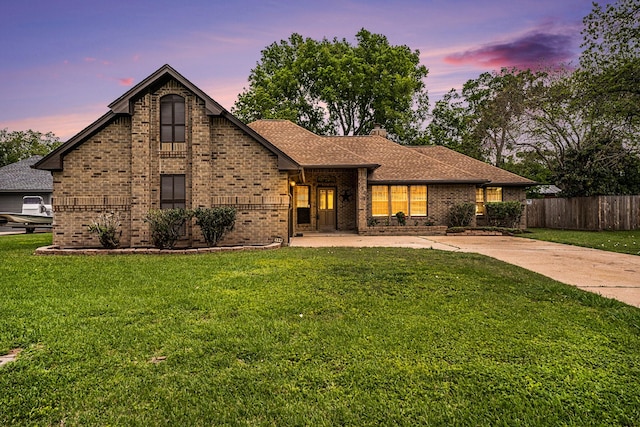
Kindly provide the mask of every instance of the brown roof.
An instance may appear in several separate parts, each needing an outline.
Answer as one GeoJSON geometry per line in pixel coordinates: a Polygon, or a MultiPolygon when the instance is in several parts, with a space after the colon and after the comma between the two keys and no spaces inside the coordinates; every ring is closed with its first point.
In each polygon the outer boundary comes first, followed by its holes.
{"type": "Polygon", "coordinates": [[[412,149],[380,136],[370,135],[368,136],[327,137],[323,138],[348,149],[369,160],[380,164],[381,166],[369,175],[369,181],[376,182],[389,182],[462,183],[483,183],[487,180],[483,178],[448,164],[438,159],[425,156],[417,155],[412,149]]]}
{"type": "Polygon", "coordinates": [[[287,120],[259,120],[248,125],[302,166],[308,168],[314,167],[321,168],[367,167],[374,170],[369,174],[369,182],[400,182],[443,183],[485,183],[487,180],[433,158],[416,154],[412,149],[398,144],[380,136],[319,136],[287,120]]]}
{"type": "Polygon", "coordinates": [[[490,181],[490,185],[524,186],[535,185],[536,182],[468,156],[442,146],[411,146],[410,148],[429,158],[440,160],[459,169],[466,170],[476,176],[485,178],[490,181]]]}
{"type": "Polygon", "coordinates": [[[366,167],[370,168],[379,167],[377,163],[348,150],[340,145],[330,142],[324,137],[319,136],[288,120],[258,120],[247,125],[281,150],[286,153],[299,164],[306,168],[319,167],[332,167],[336,168],[355,167],[366,167]]]}

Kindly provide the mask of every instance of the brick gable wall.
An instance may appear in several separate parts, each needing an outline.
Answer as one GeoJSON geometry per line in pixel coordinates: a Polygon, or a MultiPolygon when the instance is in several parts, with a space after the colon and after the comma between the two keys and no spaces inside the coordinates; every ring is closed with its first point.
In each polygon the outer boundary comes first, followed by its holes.
{"type": "MultiPolygon", "coordinates": [[[[208,116],[203,102],[175,80],[171,80],[152,92],[144,95],[133,103],[131,117],[119,117],[64,157],[64,171],[54,172],[54,244],[63,247],[99,247],[97,236],[88,233],[87,226],[103,212],[117,212],[121,218],[122,228],[121,246],[126,247],[151,247],[149,225],[143,220],[149,210],[160,208],[160,174],[185,174],[187,208],[233,205],[238,209],[236,228],[223,239],[222,245],[272,243],[276,237],[288,241],[287,223],[289,204],[287,173],[278,170],[276,156],[225,118],[208,116]],[[160,98],[168,94],[176,94],[185,98],[186,116],[186,142],[180,151],[160,151],[160,98]]],[[[199,229],[192,223],[187,225],[186,235],[179,245],[200,247],[206,245],[199,229]]]]}

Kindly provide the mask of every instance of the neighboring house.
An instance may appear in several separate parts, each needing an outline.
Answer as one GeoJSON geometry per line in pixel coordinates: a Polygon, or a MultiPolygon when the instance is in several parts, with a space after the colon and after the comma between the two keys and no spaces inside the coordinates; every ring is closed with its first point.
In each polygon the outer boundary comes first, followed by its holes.
{"type": "Polygon", "coordinates": [[[51,204],[53,188],[53,179],[49,172],[32,168],[33,165],[43,158],[37,155],[0,168],[0,212],[9,212],[18,213],[22,212],[23,196],[41,196],[45,204],[51,204]]]}
{"type": "MultiPolygon", "coordinates": [[[[236,227],[220,244],[265,244],[281,239],[285,242],[296,233],[312,231],[349,231],[365,234],[373,232],[372,218],[393,223],[395,213],[401,210],[414,222],[444,225],[449,208],[455,203],[475,202],[481,193],[483,200],[525,200],[525,188],[536,183],[440,147],[405,147],[384,138],[384,130],[376,128],[370,136],[338,137],[320,137],[286,120],[264,120],[245,125],[171,67],[165,65],[111,104],[109,112],[36,164],[37,168],[52,171],[54,184],[54,243],[63,247],[99,246],[96,237],[88,233],[87,226],[103,212],[118,212],[122,220],[122,246],[141,247],[150,246],[149,226],[143,219],[151,208],[233,206],[237,209],[236,227]]],[[[188,223],[181,244],[204,247],[205,242],[197,226],[188,223]]]]}
{"type": "Polygon", "coordinates": [[[541,185],[533,188],[534,192],[538,194],[544,198],[558,198],[562,190],[558,187],[554,185],[541,185]]]}

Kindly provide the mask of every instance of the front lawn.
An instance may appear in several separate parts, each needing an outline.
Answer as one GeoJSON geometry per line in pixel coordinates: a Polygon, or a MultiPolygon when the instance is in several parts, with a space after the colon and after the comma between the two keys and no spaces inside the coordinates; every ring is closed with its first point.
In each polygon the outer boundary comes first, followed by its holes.
{"type": "Polygon", "coordinates": [[[621,253],[636,255],[640,255],[640,230],[624,231],[581,231],[531,228],[526,231],[530,232],[518,236],[553,242],[561,243],[621,253]]]}
{"type": "Polygon", "coordinates": [[[0,236],[0,355],[18,347],[23,349],[16,361],[0,367],[0,425],[123,425],[127,426],[294,425],[577,425],[640,425],[640,311],[480,255],[397,248],[286,248],[274,251],[234,252],[200,255],[142,256],[31,256],[34,248],[48,243],[49,235],[0,236]]]}

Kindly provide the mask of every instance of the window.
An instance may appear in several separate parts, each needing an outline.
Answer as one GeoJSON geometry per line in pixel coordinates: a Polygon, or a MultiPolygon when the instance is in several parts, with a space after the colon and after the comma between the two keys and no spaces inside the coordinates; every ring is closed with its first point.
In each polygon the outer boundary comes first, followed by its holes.
{"type": "Polygon", "coordinates": [[[375,185],[371,187],[372,201],[372,216],[392,216],[401,211],[408,215],[414,217],[427,215],[427,185],[421,185],[403,186],[397,185],[393,186],[375,185]]]}
{"type": "Polygon", "coordinates": [[[476,188],[476,215],[484,215],[484,189],[482,188],[476,188]]]}
{"type": "Polygon", "coordinates": [[[476,215],[484,215],[485,211],[484,206],[485,203],[501,202],[503,201],[502,194],[502,187],[487,187],[485,188],[476,188],[476,215]]]}
{"type": "Polygon", "coordinates": [[[503,198],[502,197],[502,188],[500,187],[487,187],[486,190],[486,202],[490,203],[495,202],[502,202],[503,198]]]}
{"type": "Polygon", "coordinates": [[[161,186],[160,205],[161,209],[182,208],[186,208],[185,175],[161,175],[161,186]]]}
{"type": "Polygon", "coordinates": [[[389,201],[388,186],[377,186],[373,185],[372,188],[372,216],[389,216],[389,201]]]}
{"type": "Polygon", "coordinates": [[[295,186],[295,202],[297,217],[297,224],[311,224],[310,209],[310,203],[309,199],[310,191],[310,186],[295,186]]]}
{"type": "Polygon", "coordinates": [[[416,186],[411,186],[410,188],[411,202],[409,211],[411,216],[427,216],[427,185],[418,185],[416,186]]]}
{"type": "Polygon", "coordinates": [[[161,98],[160,105],[161,151],[175,151],[184,149],[185,135],[185,101],[181,96],[175,95],[168,95],[161,98]]]}
{"type": "Polygon", "coordinates": [[[394,215],[398,212],[403,212],[408,215],[408,186],[390,186],[391,196],[391,214],[394,215]]]}

